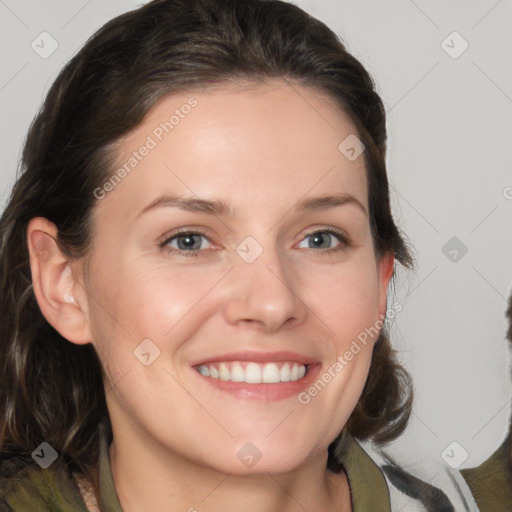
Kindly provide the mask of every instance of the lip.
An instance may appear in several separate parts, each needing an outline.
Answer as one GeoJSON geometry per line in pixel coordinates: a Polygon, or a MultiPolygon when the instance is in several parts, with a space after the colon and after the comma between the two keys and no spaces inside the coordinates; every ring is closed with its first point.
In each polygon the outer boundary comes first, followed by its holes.
{"type": "Polygon", "coordinates": [[[244,382],[221,381],[222,380],[204,376],[193,367],[191,368],[194,373],[204,384],[220,391],[231,395],[239,399],[253,400],[266,402],[283,400],[297,395],[301,392],[308,388],[317,377],[321,369],[322,365],[318,362],[308,363],[311,359],[306,357],[298,358],[297,354],[290,358],[291,353],[283,353],[283,359],[276,359],[276,353],[261,355],[261,359],[255,359],[254,355],[248,358],[242,358],[240,354],[229,354],[233,359],[223,356],[223,360],[218,357],[202,360],[198,364],[206,364],[220,361],[245,360],[257,362],[264,362],[268,361],[270,357],[270,361],[293,360],[303,364],[307,364],[308,370],[307,374],[301,379],[295,381],[272,383],[251,384],[244,382]]]}
{"type": "Polygon", "coordinates": [[[265,363],[293,361],[305,365],[315,365],[319,363],[319,361],[309,356],[290,351],[267,352],[247,351],[240,351],[221,354],[207,358],[194,361],[190,363],[192,367],[205,364],[220,362],[241,361],[265,363]]]}

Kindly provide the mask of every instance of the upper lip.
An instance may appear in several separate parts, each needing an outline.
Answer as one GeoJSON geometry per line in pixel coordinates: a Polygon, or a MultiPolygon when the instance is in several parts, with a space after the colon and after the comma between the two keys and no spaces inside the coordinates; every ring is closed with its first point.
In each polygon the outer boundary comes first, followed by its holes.
{"type": "Polygon", "coordinates": [[[264,352],[248,351],[240,351],[221,354],[197,360],[191,363],[192,366],[217,362],[239,361],[268,362],[274,362],[291,361],[300,363],[304,365],[310,365],[318,363],[318,360],[312,357],[291,351],[264,352]]]}

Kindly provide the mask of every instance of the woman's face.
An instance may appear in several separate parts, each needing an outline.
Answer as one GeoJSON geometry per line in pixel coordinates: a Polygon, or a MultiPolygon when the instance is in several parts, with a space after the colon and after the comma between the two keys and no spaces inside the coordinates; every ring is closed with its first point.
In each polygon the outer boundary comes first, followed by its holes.
{"type": "Polygon", "coordinates": [[[93,343],[104,366],[106,395],[114,430],[151,440],[152,449],[162,450],[212,468],[233,473],[294,470],[313,456],[326,456],[326,448],[342,429],[358,400],[367,376],[375,337],[360,335],[376,325],[385,311],[387,286],[393,266],[392,256],[376,261],[368,216],[367,179],[353,124],[322,94],[306,87],[279,82],[242,88],[234,87],[170,96],[159,102],[142,124],[120,142],[110,182],[95,192],[98,199],[94,212],[94,245],[82,286],[76,285],[73,292],[84,308],[93,343]]]}

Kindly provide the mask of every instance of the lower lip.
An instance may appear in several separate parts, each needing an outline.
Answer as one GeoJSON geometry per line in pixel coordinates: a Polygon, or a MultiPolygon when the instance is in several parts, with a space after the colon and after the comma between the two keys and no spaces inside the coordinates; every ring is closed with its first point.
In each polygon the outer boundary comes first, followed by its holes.
{"type": "Polygon", "coordinates": [[[250,384],[245,382],[222,381],[222,380],[204,376],[194,369],[193,370],[198,376],[211,385],[220,390],[242,399],[249,399],[271,401],[283,400],[292,396],[297,395],[311,384],[320,370],[321,364],[310,365],[308,372],[303,378],[296,381],[273,383],[250,384]]]}

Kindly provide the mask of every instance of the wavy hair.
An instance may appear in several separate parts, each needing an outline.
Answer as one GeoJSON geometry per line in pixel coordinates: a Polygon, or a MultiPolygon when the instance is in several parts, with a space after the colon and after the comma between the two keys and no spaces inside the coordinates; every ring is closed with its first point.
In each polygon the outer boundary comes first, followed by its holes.
{"type": "MultiPolygon", "coordinates": [[[[26,236],[28,221],[41,215],[58,226],[58,246],[71,259],[84,257],[92,247],[91,218],[96,202],[94,192],[112,173],[116,141],[139,125],[158,100],[169,94],[193,90],[238,79],[253,81],[280,79],[310,87],[328,94],[353,122],[366,148],[364,156],[368,182],[369,211],[372,235],[377,258],[392,251],[397,262],[411,269],[414,261],[391,214],[386,166],[386,114],[370,74],[327,26],[290,3],[277,0],[156,0],[115,18],[98,30],[60,72],[31,126],[25,142],[18,178],[0,222],[0,460],[13,471],[32,461],[29,454],[45,440],[61,454],[60,462],[88,478],[97,490],[94,474],[98,455],[98,424],[108,420],[101,364],[92,345],[79,346],[67,341],[44,319],[34,295],[26,236]]],[[[408,373],[397,363],[385,329],[375,344],[367,383],[344,431],[362,440],[370,438],[381,444],[391,440],[403,432],[411,412],[412,390],[408,373]]],[[[329,446],[329,462],[333,463],[332,452],[340,437],[329,446]]]]}

